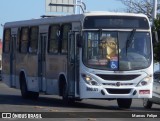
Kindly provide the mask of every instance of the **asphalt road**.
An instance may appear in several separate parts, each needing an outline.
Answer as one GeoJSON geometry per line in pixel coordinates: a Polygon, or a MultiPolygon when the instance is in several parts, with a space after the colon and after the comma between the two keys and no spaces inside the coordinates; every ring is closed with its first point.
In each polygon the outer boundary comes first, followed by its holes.
{"type": "MultiPolygon", "coordinates": [[[[62,103],[61,97],[49,95],[40,95],[39,99],[37,100],[26,100],[21,98],[20,90],[10,88],[1,82],[0,83],[0,112],[22,112],[20,113],[29,112],[36,113],[49,112],[48,115],[57,115],[58,118],[53,118],[58,121],[64,120],[67,121],[84,120],[87,121],[97,121],[102,120],[106,121],[106,119],[110,121],[121,120],[127,120],[125,121],[132,120],[130,121],[135,120],[133,121],[137,120],[133,118],[130,119],[126,118],[125,119],[121,118],[120,119],[121,115],[129,115],[128,112],[131,113],[137,113],[141,112],[142,114],[145,112],[153,113],[154,115],[154,112],[160,112],[160,105],[158,105],[154,104],[152,109],[148,110],[145,110],[142,105],[142,100],[138,99],[133,100],[131,108],[126,110],[119,109],[116,101],[99,100],[95,100],[87,99],[80,102],[77,102],[71,105],[66,105],[62,103]],[[115,116],[115,119],[113,118],[110,119],[105,117],[107,117],[107,115],[113,117],[115,116]],[[95,117],[92,115],[96,114],[100,117],[95,117]],[[116,116],[120,116],[120,117],[116,118],[116,116]],[[97,112],[93,114],[92,112],[97,112]],[[64,117],[67,116],[66,118],[64,117]]],[[[140,118],[140,120],[148,121],[152,121],[151,120],[150,118],[140,118]]],[[[53,119],[49,118],[51,119],[47,119],[47,121],[49,120],[53,120],[53,119]]],[[[160,119],[153,119],[158,121],[160,119]]]]}

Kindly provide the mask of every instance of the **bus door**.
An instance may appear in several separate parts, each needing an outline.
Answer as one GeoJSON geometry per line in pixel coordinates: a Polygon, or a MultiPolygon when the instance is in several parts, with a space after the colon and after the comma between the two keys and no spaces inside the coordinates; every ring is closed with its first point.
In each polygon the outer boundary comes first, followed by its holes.
{"type": "Polygon", "coordinates": [[[16,85],[16,45],[17,35],[16,34],[12,34],[11,37],[10,52],[10,75],[11,87],[15,87],[16,85]]]}
{"type": "Polygon", "coordinates": [[[79,76],[78,71],[79,73],[78,69],[79,71],[78,64],[79,66],[78,61],[79,63],[78,58],[78,54],[79,56],[78,49],[76,43],[76,38],[78,34],[79,33],[74,32],[70,32],[69,34],[68,45],[68,60],[67,73],[67,77],[69,85],[69,90],[68,95],[74,97],[78,94],[78,89],[80,88],[76,85],[79,85],[78,80],[79,80],[78,77],[79,77],[78,74],[79,76]]]}
{"type": "Polygon", "coordinates": [[[46,78],[45,80],[46,74],[46,46],[47,38],[47,34],[40,34],[39,50],[38,59],[38,73],[39,81],[40,87],[39,85],[40,91],[46,91],[46,78]]]}

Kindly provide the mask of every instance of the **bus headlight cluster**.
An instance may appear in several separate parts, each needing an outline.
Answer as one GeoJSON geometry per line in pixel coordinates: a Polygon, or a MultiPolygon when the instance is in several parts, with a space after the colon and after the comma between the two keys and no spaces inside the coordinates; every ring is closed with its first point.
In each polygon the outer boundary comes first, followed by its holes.
{"type": "Polygon", "coordinates": [[[137,86],[145,86],[149,84],[151,80],[151,78],[152,77],[149,76],[145,77],[140,83],[139,82],[137,86]]]}
{"type": "Polygon", "coordinates": [[[81,74],[82,77],[87,84],[97,86],[100,84],[96,81],[90,76],[85,74],[81,74]]]}

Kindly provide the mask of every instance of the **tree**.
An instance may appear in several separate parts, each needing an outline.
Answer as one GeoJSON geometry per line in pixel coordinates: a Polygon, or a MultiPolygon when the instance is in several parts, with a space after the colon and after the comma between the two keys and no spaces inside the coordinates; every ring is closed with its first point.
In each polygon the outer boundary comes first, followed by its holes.
{"type": "MultiPolygon", "coordinates": [[[[153,0],[118,0],[120,1],[126,6],[126,10],[124,11],[128,12],[137,13],[142,13],[146,15],[151,19],[152,18],[153,6],[153,0]]],[[[158,6],[158,12],[160,12],[159,9],[160,11],[160,6],[158,6]]],[[[160,3],[160,1],[157,2],[160,3]]]]}
{"type": "Polygon", "coordinates": [[[153,38],[156,37],[154,35],[156,31],[158,35],[158,41],[154,41],[153,43],[154,51],[154,60],[158,62],[160,62],[160,18],[156,19],[154,22],[154,26],[152,31],[153,35],[152,33],[153,39],[153,40],[157,40],[153,38]]]}

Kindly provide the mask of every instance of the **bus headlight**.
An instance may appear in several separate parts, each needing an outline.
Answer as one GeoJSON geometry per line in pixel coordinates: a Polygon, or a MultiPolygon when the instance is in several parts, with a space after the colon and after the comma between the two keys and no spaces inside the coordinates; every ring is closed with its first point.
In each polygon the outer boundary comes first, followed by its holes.
{"type": "Polygon", "coordinates": [[[82,77],[87,84],[97,86],[99,85],[99,83],[93,79],[93,78],[88,75],[84,74],[81,74],[82,77]]]}
{"type": "Polygon", "coordinates": [[[145,86],[149,84],[151,79],[152,78],[148,76],[146,77],[139,83],[138,84],[137,86],[145,86]]]}

